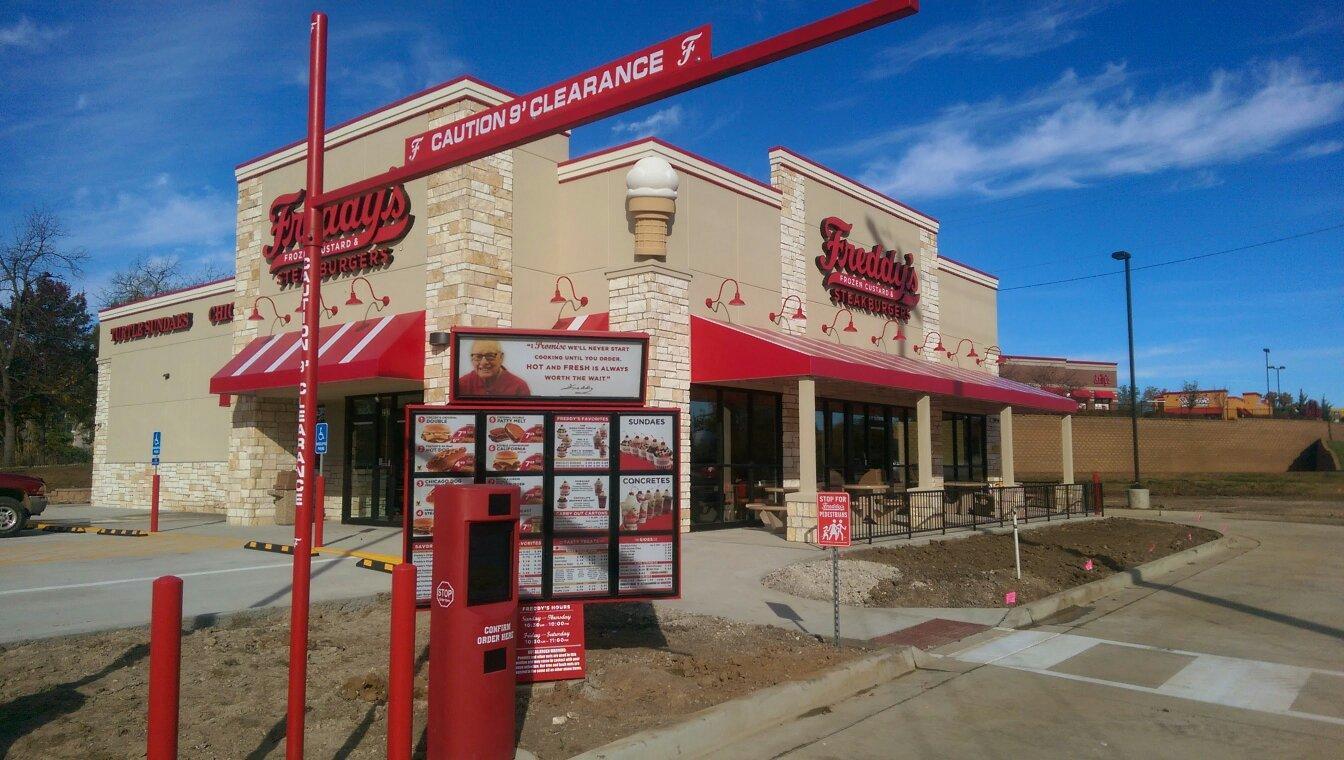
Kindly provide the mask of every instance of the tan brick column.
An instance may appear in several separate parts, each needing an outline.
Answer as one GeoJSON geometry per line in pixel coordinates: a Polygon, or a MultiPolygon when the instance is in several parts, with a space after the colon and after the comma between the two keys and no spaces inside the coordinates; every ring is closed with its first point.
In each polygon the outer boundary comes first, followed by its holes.
{"type": "MultiPolygon", "coordinates": [[[[471,163],[432,174],[427,179],[426,333],[449,330],[452,326],[503,327],[511,326],[513,286],[512,253],[513,231],[513,151],[505,151],[471,163]]],[[[447,402],[452,371],[447,346],[430,346],[426,339],[425,400],[429,403],[447,402]]],[[[442,126],[487,107],[466,99],[443,107],[430,113],[430,128],[442,126]]]]}
{"type": "MultiPolygon", "coordinates": [[[[806,292],[807,260],[805,219],[806,209],[805,183],[803,177],[790,169],[778,158],[771,158],[771,185],[781,191],[782,203],[780,222],[781,301],[794,294],[806,305],[806,292]]],[[[792,320],[787,317],[793,313],[794,301],[785,311],[786,317],[780,320],[781,328],[787,333],[801,335],[806,333],[806,320],[792,320]]]]}
{"type": "Polygon", "coordinates": [[[1013,408],[1009,406],[1003,408],[998,415],[989,417],[990,421],[998,420],[998,435],[992,438],[998,440],[1000,452],[1000,471],[1004,486],[1011,486],[1016,484],[1015,477],[1015,467],[1013,443],[1013,408]]]}
{"type": "Polygon", "coordinates": [[[681,475],[679,484],[682,532],[688,531],[690,524],[689,492],[690,484],[690,327],[689,290],[691,275],[660,264],[645,263],[607,271],[610,329],[614,331],[638,331],[647,333],[650,338],[647,387],[649,405],[681,409],[681,426],[679,441],[681,475]]]}
{"type": "Polygon", "coordinates": [[[111,477],[107,469],[107,427],[109,416],[110,384],[110,359],[100,358],[97,362],[96,400],[92,447],[92,466],[91,503],[96,506],[107,506],[110,502],[111,477]]]}
{"type": "MultiPolygon", "coordinates": [[[[800,378],[797,382],[797,397],[795,423],[798,431],[797,444],[799,491],[786,496],[786,541],[805,542],[814,539],[817,524],[816,501],[816,483],[815,380],[811,378],[800,378]]],[[[785,419],[789,416],[786,410],[785,419]]]]}
{"type": "Polygon", "coordinates": [[[1075,482],[1072,431],[1072,415],[1063,415],[1060,420],[1060,436],[1062,483],[1071,484],[1075,482]]]}

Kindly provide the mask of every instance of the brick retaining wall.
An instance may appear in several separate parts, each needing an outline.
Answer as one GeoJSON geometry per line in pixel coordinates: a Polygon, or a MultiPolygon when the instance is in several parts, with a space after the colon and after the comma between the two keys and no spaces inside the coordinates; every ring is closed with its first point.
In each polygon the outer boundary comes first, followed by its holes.
{"type": "MultiPolygon", "coordinates": [[[[1139,423],[1141,470],[1148,473],[1287,472],[1290,465],[1313,441],[1327,436],[1327,424],[1320,421],[1249,419],[1229,421],[1217,420],[1140,418],[1139,423]]],[[[1075,471],[1081,475],[1096,471],[1104,475],[1129,473],[1132,468],[1131,429],[1128,417],[1076,416],[1073,421],[1075,471]]],[[[1020,478],[1023,473],[1058,473],[1060,458],[1058,416],[1014,415],[1015,464],[1020,478]]],[[[1334,424],[1333,435],[1336,440],[1344,439],[1344,425],[1334,424]]]]}

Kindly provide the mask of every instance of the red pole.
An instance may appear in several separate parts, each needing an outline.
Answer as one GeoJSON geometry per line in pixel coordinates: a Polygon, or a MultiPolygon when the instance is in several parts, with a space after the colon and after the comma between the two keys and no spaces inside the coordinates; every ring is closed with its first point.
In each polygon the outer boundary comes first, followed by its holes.
{"type": "Polygon", "coordinates": [[[180,672],[180,656],[183,582],[179,577],[168,575],[156,579],[152,585],[152,609],[150,643],[147,749],[146,760],[176,760],[178,739],[180,672]]]}
{"type": "Polygon", "coordinates": [[[325,519],[325,476],[319,472],[316,478],[315,503],[316,514],[313,527],[314,536],[312,545],[314,549],[322,547],[324,543],[324,536],[323,531],[325,519]]]}
{"type": "Polygon", "coordinates": [[[387,717],[387,760],[410,760],[412,754],[414,654],[415,645],[416,587],[417,567],[410,563],[403,563],[394,568],[392,574],[392,586],[387,717]]]}
{"type": "Polygon", "coordinates": [[[1092,475],[1094,514],[1103,514],[1102,493],[1101,481],[1097,471],[1093,471],[1092,475]]]}
{"type": "Polygon", "coordinates": [[[160,476],[156,469],[152,477],[151,511],[150,520],[150,533],[158,532],[158,525],[160,494],[160,476]]]}
{"type": "Polygon", "coordinates": [[[304,244],[304,274],[301,299],[304,319],[300,332],[301,345],[296,468],[296,524],[302,526],[296,535],[293,556],[286,748],[287,760],[302,760],[304,753],[304,733],[311,568],[311,548],[307,544],[311,529],[314,499],[315,439],[319,311],[319,248],[322,236],[321,209],[323,178],[327,16],[322,12],[313,12],[310,27],[310,68],[304,244]]]}

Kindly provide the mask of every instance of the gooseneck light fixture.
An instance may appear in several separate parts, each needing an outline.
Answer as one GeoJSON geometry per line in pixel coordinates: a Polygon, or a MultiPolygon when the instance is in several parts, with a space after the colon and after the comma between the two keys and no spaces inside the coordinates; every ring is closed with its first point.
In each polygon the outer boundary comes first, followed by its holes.
{"type": "Polygon", "coordinates": [[[997,365],[1002,365],[1004,361],[1000,348],[996,343],[986,348],[982,357],[976,359],[977,365],[982,365],[988,361],[997,365]],[[989,356],[992,351],[996,355],[992,360],[989,356]]]}
{"type": "Polygon", "coordinates": [[[745,306],[746,302],[741,298],[739,283],[733,278],[725,278],[721,283],[719,287],[717,296],[714,298],[706,297],[705,302],[706,307],[714,312],[718,312],[718,306],[723,303],[722,298],[724,288],[728,282],[734,283],[734,292],[733,296],[726,304],[726,306],[733,307],[745,306]]]}
{"type": "Polygon", "coordinates": [[[931,331],[925,333],[924,337],[921,344],[914,346],[913,350],[918,353],[929,350],[928,345],[929,338],[933,336],[937,336],[937,343],[932,349],[933,353],[948,353],[943,343],[941,334],[937,331],[931,331]]]}
{"type": "Polygon", "coordinates": [[[790,294],[784,297],[778,312],[773,312],[769,314],[769,320],[776,325],[781,325],[783,319],[801,320],[805,319],[806,315],[803,310],[803,303],[801,297],[796,294],[790,294]],[[785,314],[785,310],[790,301],[797,301],[797,306],[792,315],[785,314]]]}
{"type": "Polygon", "coordinates": [[[962,338],[956,345],[955,349],[947,351],[946,355],[948,359],[954,359],[959,353],[962,344],[967,343],[971,343],[971,347],[966,357],[978,360],[980,355],[976,353],[974,342],[968,338],[962,338]]]}
{"type": "Polygon", "coordinates": [[[374,308],[379,311],[386,307],[390,304],[390,297],[386,296],[379,297],[374,290],[371,282],[365,276],[360,276],[351,281],[350,293],[345,305],[350,306],[362,305],[364,302],[356,295],[355,286],[358,282],[363,281],[366,285],[372,299],[374,308]]]}
{"type": "MultiPolygon", "coordinates": [[[[324,297],[319,294],[319,304],[323,316],[334,316],[338,311],[338,307],[334,306],[328,307],[325,303],[324,297]]],[[[303,304],[302,299],[300,299],[299,306],[296,308],[295,313],[303,313],[303,304]]]]}
{"type": "Polygon", "coordinates": [[[876,336],[870,336],[870,341],[875,345],[882,346],[885,339],[885,333],[888,325],[893,324],[897,324],[897,330],[892,339],[901,342],[905,341],[906,337],[903,331],[903,323],[897,320],[887,319],[882,328],[880,335],[876,336]]]}
{"type": "Polygon", "coordinates": [[[248,317],[248,321],[260,321],[264,319],[263,315],[259,312],[259,305],[263,300],[271,304],[275,319],[279,319],[284,323],[288,324],[291,320],[290,313],[283,314],[279,313],[275,302],[270,296],[260,296],[255,299],[250,315],[248,317]]]}
{"type": "Polygon", "coordinates": [[[561,275],[556,278],[554,285],[554,293],[549,303],[560,305],[556,317],[557,322],[562,316],[567,306],[573,309],[576,313],[582,308],[588,306],[589,300],[587,296],[579,296],[576,291],[575,285],[570,277],[566,275],[561,275]],[[566,297],[562,294],[560,285],[562,279],[569,285],[571,297],[566,297]]]}
{"type": "Polygon", "coordinates": [[[854,324],[852,317],[852,312],[847,308],[842,308],[836,312],[835,316],[830,324],[821,326],[821,330],[823,334],[830,335],[834,334],[838,337],[838,332],[843,331],[843,332],[854,333],[858,331],[854,324]],[[838,329],[835,327],[841,314],[848,315],[848,324],[843,328],[838,329]]]}

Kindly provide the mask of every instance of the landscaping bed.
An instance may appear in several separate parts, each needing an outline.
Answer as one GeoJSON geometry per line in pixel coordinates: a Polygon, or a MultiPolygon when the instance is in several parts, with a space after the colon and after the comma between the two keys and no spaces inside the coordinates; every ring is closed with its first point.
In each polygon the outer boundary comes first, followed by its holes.
{"type": "MultiPolygon", "coordinates": [[[[1012,532],[994,535],[980,534],[932,542],[926,545],[875,546],[846,552],[841,560],[842,570],[842,597],[869,607],[1003,607],[1005,594],[1016,591],[1018,604],[1029,602],[1219,538],[1213,530],[1160,521],[1111,518],[1027,529],[1019,532],[1022,579],[1015,578],[1012,532]],[[855,585],[845,588],[846,572],[855,585]],[[1090,559],[1094,569],[1084,569],[1090,559]]],[[[831,596],[831,569],[829,559],[788,567],[767,575],[764,582],[771,589],[804,597],[829,600],[831,596]]]]}
{"type": "MultiPolygon", "coordinates": [[[[588,679],[519,691],[520,745],[542,758],[563,758],[649,728],[672,724],[699,710],[780,682],[807,678],[863,654],[859,649],[837,650],[810,637],[775,627],[746,625],[712,617],[654,610],[644,603],[587,606],[588,679]]],[[[144,756],[147,685],[147,630],[127,629],[0,646],[0,757],[76,758],[91,760],[144,756]]],[[[188,633],[183,638],[180,752],[190,758],[281,758],[288,646],[288,611],[269,611],[227,619],[217,626],[188,633]]],[[[311,621],[306,745],[310,757],[384,758],[388,609],[386,598],[314,605],[311,621]]],[[[426,713],[428,614],[419,614],[415,717],[421,757],[426,713]]]]}

